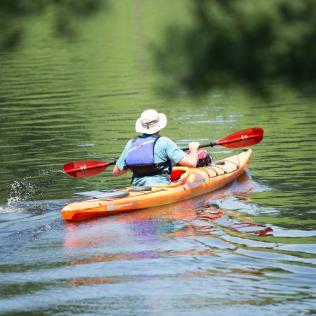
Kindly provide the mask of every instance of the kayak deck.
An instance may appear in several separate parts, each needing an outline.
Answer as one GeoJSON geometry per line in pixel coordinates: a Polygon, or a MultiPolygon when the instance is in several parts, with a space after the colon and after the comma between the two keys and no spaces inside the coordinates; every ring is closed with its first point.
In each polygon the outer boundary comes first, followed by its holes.
{"type": "Polygon", "coordinates": [[[208,166],[196,168],[174,167],[171,178],[173,182],[168,185],[155,186],[143,191],[135,190],[132,186],[118,191],[124,193],[119,197],[99,198],[70,203],[63,208],[61,212],[64,219],[68,221],[79,221],[104,216],[108,216],[126,212],[163,205],[174,203],[208,193],[220,188],[231,182],[244,172],[249,162],[252,152],[250,148],[238,154],[224,159],[223,159],[208,166]]]}

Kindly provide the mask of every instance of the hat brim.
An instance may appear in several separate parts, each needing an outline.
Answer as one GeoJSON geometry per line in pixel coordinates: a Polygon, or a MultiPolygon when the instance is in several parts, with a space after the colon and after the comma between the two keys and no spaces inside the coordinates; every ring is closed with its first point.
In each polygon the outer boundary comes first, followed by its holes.
{"type": "Polygon", "coordinates": [[[141,120],[141,118],[137,119],[135,126],[136,131],[137,133],[154,134],[156,133],[165,127],[166,127],[167,123],[167,118],[165,114],[163,113],[159,113],[158,115],[159,117],[158,122],[157,124],[153,126],[148,128],[142,125],[141,120]]]}

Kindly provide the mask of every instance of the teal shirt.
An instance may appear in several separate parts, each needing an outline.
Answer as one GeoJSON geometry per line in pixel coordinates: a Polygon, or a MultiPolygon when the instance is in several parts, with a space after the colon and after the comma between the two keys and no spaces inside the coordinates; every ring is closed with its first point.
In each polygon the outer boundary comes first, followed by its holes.
{"type": "MultiPolygon", "coordinates": [[[[186,154],[170,139],[162,135],[156,142],[154,150],[154,162],[157,163],[165,162],[169,159],[175,164],[182,160],[186,154]]],[[[150,176],[140,177],[134,177],[131,185],[140,186],[150,186],[166,184],[170,184],[170,180],[169,175],[163,174],[161,175],[150,176]]],[[[126,145],[121,155],[116,163],[117,167],[121,170],[123,170],[125,166],[125,160],[127,156],[128,150],[130,149],[133,138],[126,145]]],[[[140,136],[145,138],[153,135],[142,134],[144,135],[140,136]]]]}

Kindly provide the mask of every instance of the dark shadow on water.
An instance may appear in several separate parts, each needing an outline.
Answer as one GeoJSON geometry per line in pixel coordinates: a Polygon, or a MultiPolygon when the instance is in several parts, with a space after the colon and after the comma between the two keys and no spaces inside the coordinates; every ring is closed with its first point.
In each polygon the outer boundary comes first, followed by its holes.
{"type": "Polygon", "coordinates": [[[164,43],[151,46],[157,67],[168,79],[173,85],[171,89],[185,90],[197,95],[202,94],[217,87],[228,87],[240,85],[252,92],[265,96],[269,94],[265,88],[266,82],[275,81],[282,81],[294,88],[305,92],[313,91],[312,87],[316,80],[316,2],[308,0],[300,1],[299,6],[296,2],[282,1],[250,1],[196,0],[191,2],[189,12],[192,22],[189,26],[173,24],[166,28],[164,43]]]}

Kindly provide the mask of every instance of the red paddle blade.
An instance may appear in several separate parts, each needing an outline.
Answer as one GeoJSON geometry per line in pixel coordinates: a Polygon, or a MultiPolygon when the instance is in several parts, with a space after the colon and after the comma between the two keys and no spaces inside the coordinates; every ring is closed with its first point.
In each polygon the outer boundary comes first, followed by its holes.
{"type": "Polygon", "coordinates": [[[63,166],[63,169],[65,173],[72,177],[76,178],[92,176],[96,175],[104,171],[106,167],[107,167],[111,164],[107,162],[103,162],[92,160],[83,160],[81,161],[77,161],[68,163],[63,166]]]}
{"type": "Polygon", "coordinates": [[[263,138],[263,136],[264,132],[262,128],[254,127],[252,128],[244,129],[232,134],[221,140],[215,142],[216,145],[219,145],[228,148],[235,148],[246,147],[254,145],[260,143],[263,138]]]}

